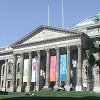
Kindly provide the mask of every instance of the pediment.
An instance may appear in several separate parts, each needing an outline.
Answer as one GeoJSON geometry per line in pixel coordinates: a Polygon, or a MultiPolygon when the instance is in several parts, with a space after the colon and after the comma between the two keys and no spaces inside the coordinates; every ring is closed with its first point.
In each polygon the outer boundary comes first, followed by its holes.
{"type": "Polygon", "coordinates": [[[34,42],[40,41],[47,40],[60,37],[66,36],[70,35],[68,34],[57,32],[50,31],[46,30],[44,30],[39,33],[35,35],[29,39],[22,43],[23,44],[34,42]]]}
{"type": "Polygon", "coordinates": [[[47,27],[41,26],[43,27],[40,27],[34,30],[28,34],[24,37],[17,41],[13,44],[11,45],[12,47],[16,45],[22,45],[35,42],[41,41],[48,40],[61,37],[65,37],[66,35],[66,37],[72,35],[76,33],[70,32],[68,30],[64,30],[56,28],[47,27]]]}

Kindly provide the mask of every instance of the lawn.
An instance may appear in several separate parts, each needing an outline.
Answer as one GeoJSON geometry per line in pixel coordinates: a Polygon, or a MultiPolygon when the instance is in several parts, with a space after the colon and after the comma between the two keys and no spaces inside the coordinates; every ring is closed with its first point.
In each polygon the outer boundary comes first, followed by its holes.
{"type": "Polygon", "coordinates": [[[99,96],[99,94],[97,94],[94,92],[87,92],[89,91],[83,92],[79,92],[71,91],[73,92],[69,91],[71,92],[63,91],[38,91],[40,92],[36,92],[34,93],[38,96],[49,97],[47,96],[52,97],[80,97],[93,96],[99,96]]]}
{"type": "Polygon", "coordinates": [[[34,92],[35,96],[30,96],[25,94],[27,93],[22,93],[18,94],[14,93],[12,96],[12,94],[4,95],[0,95],[0,99],[7,100],[34,100],[32,99],[37,100],[56,100],[54,99],[61,100],[74,100],[72,99],[77,100],[100,100],[100,93],[90,92],[74,92],[60,91],[40,91],[38,92],[34,92]]]}

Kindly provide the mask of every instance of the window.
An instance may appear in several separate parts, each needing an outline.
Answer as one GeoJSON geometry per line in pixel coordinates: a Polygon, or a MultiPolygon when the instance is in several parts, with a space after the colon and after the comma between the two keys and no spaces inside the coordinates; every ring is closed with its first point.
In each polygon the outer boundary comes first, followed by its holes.
{"type": "Polygon", "coordinates": [[[3,66],[3,71],[2,75],[4,75],[5,70],[5,66],[3,66]]]}
{"type": "Polygon", "coordinates": [[[7,88],[10,88],[11,84],[11,81],[8,81],[7,88]]]}
{"type": "Polygon", "coordinates": [[[17,86],[21,85],[20,84],[20,79],[17,79],[17,86]]]}
{"type": "Polygon", "coordinates": [[[2,80],[2,88],[4,85],[4,80],[2,80]]]}
{"type": "Polygon", "coordinates": [[[26,86],[27,86],[27,82],[24,82],[23,85],[26,86]]]}
{"type": "Polygon", "coordinates": [[[17,72],[20,72],[20,63],[18,63],[17,66],[17,72]]]}
{"type": "Polygon", "coordinates": [[[8,65],[8,73],[11,73],[13,65],[13,63],[9,62],[8,65]]]}

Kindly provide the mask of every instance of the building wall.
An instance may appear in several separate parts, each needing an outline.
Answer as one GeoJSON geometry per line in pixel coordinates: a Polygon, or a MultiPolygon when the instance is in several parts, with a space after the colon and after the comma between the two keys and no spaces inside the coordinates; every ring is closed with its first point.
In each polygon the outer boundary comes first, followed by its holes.
{"type": "MultiPolygon", "coordinates": [[[[34,89],[43,89],[46,84],[47,76],[45,75],[49,75],[50,73],[50,68],[48,74],[47,73],[46,69],[47,65],[46,66],[47,56],[47,50],[51,51],[50,52],[49,56],[52,55],[58,56],[62,53],[60,52],[59,54],[58,48],[59,50],[63,49],[62,52],[63,53],[67,54],[68,53],[71,55],[67,57],[71,57],[66,61],[69,61],[69,72],[70,70],[69,76],[66,76],[67,78],[69,77],[70,79],[69,83],[65,81],[66,89],[70,88],[70,86],[71,82],[73,86],[73,90],[78,91],[82,91],[87,89],[85,89],[87,86],[87,77],[86,73],[87,59],[85,51],[85,49],[89,47],[89,38],[88,36],[86,37],[82,35],[81,34],[78,38],[77,36],[72,38],[69,37],[65,39],[54,41],[53,39],[50,43],[50,41],[43,43],[42,41],[40,44],[34,45],[34,44],[30,46],[25,44],[30,43],[38,41],[40,37],[40,39],[41,41],[47,39],[56,38],[60,37],[61,34],[62,38],[64,36],[68,36],[69,34],[66,35],[66,34],[59,32],[54,32],[45,30],[39,33],[37,34],[39,35],[34,36],[20,44],[21,45],[17,47],[15,46],[10,54],[6,52],[6,55],[5,53],[0,54],[0,60],[4,62],[2,63],[0,63],[1,69],[1,90],[3,91],[14,92],[14,90],[12,88],[13,85],[15,87],[15,91],[20,92],[18,91],[22,92],[22,88],[24,84],[24,91],[30,91],[31,89],[30,84],[35,85],[31,88],[34,89]],[[24,79],[23,78],[21,75],[23,75],[24,67],[24,65],[22,65],[22,53],[23,55],[23,60],[27,58],[31,63],[33,56],[40,56],[40,62],[38,62],[38,67],[40,67],[40,69],[36,75],[39,75],[39,79],[36,80],[40,81],[37,83],[39,84],[30,82],[32,83],[27,82],[27,85],[25,86],[26,83],[21,83],[19,82],[24,79]],[[2,74],[3,66],[6,66],[6,68],[3,75],[2,74]],[[9,71],[9,64],[12,64],[10,73],[9,71]],[[16,54],[16,62],[15,64],[14,57],[16,54]],[[43,37],[45,35],[48,37],[43,37]],[[30,55],[30,53],[31,51],[32,55],[30,55]],[[52,33],[54,34],[56,35],[52,35],[52,33]],[[21,68],[22,68],[22,72],[21,72],[21,68]],[[15,69],[15,73],[13,73],[14,71],[15,69]],[[82,79],[80,82],[80,78],[82,79]],[[12,76],[15,75],[15,77],[12,76]],[[12,79],[15,78],[15,80],[12,79]],[[21,46],[22,44],[22,48],[21,46]],[[70,46],[70,50],[69,48],[70,46]],[[68,51],[69,49],[69,53],[68,51]],[[7,63],[6,61],[7,59],[7,63]],[[19,69],[17,68],[19,67],[19,69]],[[3,86],[2,84],[3,82],[3,86]],[[38,53],[39,52],[41,53],[38,53]]],[[[93,78],[94,84],[93,86],[94,90],[96,90],[96,86],[100,84],[99,83],[95,83],[98,80],[99,76],[97,78],[97,75],[94,70],[93,76],[94,74],[94,80],[93,78]]],[[[53,82],[54,88],[57,86],[59,86],[59,72],[56,71],[56,81],[53,82]],[[58,80],[58,84],[57,82],[58,80]]],[[[93,30],[92,32],[86,30],[87,34],[93,34],[96,32],[97,35],[97,31],[93,30]]],[[[33,67],[31,66],[29,62],[28,66],[28,70],[30,70],[29,66],[33,67]]],[[[29,80],[31,76],[32,75],[28,76],[28,81],[31,81],[29,80]]],[[[49,60],[50,62],[50,58],[48,58],[49,60]]],[[[48,64],[49,66],[50,67],[50,64],[48,64]]],[[[47,88],[49,88],[48,85],[47,88]]],[[[38,68],[37,69],[38,71],[38,68]]],[[[37,76],[36,77],[37,79],[37,76]]]]}

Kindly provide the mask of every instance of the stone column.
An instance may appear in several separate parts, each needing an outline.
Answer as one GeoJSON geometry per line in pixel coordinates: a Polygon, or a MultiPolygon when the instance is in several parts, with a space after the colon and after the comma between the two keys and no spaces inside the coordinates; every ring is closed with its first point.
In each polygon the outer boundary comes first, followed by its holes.
{"type": "Polygon", "coordinates": [[[31,89],[31,81],[32,69],[32,52],[27,53],[29,54],[29,59],[28,68],[29,66],[28,73],[28,80],[26,88],[26,92],[29,92],[31,89]]]}
{"type": "Polygon", "coordinates": [[[100,72],[99,66],[95,66],[97,67],[93,68],[93,71],[94,79],[91,81],[94,82],[94,86],[93,91],[98,92],[100,92],[100,75],[99,70],[100,72]]]}
{"type": "Polygon", "coordinates": [[[36,74],[36,91],[39,91],[40,85],[39,87],[40,83],[39,84],[40,76],[40,51],[37,51],[37,61],[36,74]]]}
{"type": "Polygon", "coordinates": [[[7,86],[7,58],[5,61],[5,67],[4,80],[4,87],[5,87],[4,91],[6,92],[7,86]]]}
{"type": "Polygon", "coordinates": [[[81,45],[78,45],[78,62],[77,75],[77,80],[76,91],[82,91],[82,63],[81,65],[82,60],[81,62],[82,57],[81,54],[82,56],[81,49],[81,45]]]}
{"type": "Polygon", "coordinates": [[[48,89],[49,87],[49,80],[50,74],[49,76],[50,72],[49,74],[50,70],[50,67],[49,69],[50,65],[50,52],[48,48],[46,51],[47,54],[46,59],[46,76],[44,89],[48,89]]]}
{"type": "Polygon", "coordinates": [[[12,76],[12,81],[11,92],[15,92],[16,90],[16,63],[17,57],[14,53],[13,58],[13,63],[12,76]]]}
{"type": "Polygon", "coordinates": [[[60,72],[60,68],[59,70],[60,64],[60,52],[59,48],[56,48],[56,85],[55,83],[54,89],[57,90],[59,85],[60,85],[60,80],[59,78],[60,74],[59,76],[60,72]]]}
{"type": "Polygon", "coordinates": [[[67,78],[65,88],[65,90],[70,91],[70,84],[71,74],[70,70],[71,72],[70,65],[70,46],[68,46],[67,49],[67,67],[66,65],[67,69],[66,67],[67,71],[67,77],[66,75],[67,78]]]}
{"type": "Polygon", "coordinates": [[[23,82],[23,75],[24,63],[24,54],[22,53],[20,54],[21,58],[20,71],[20,85],[18,87],[17,92],[23,92],[24,91],[23,82]]]}

